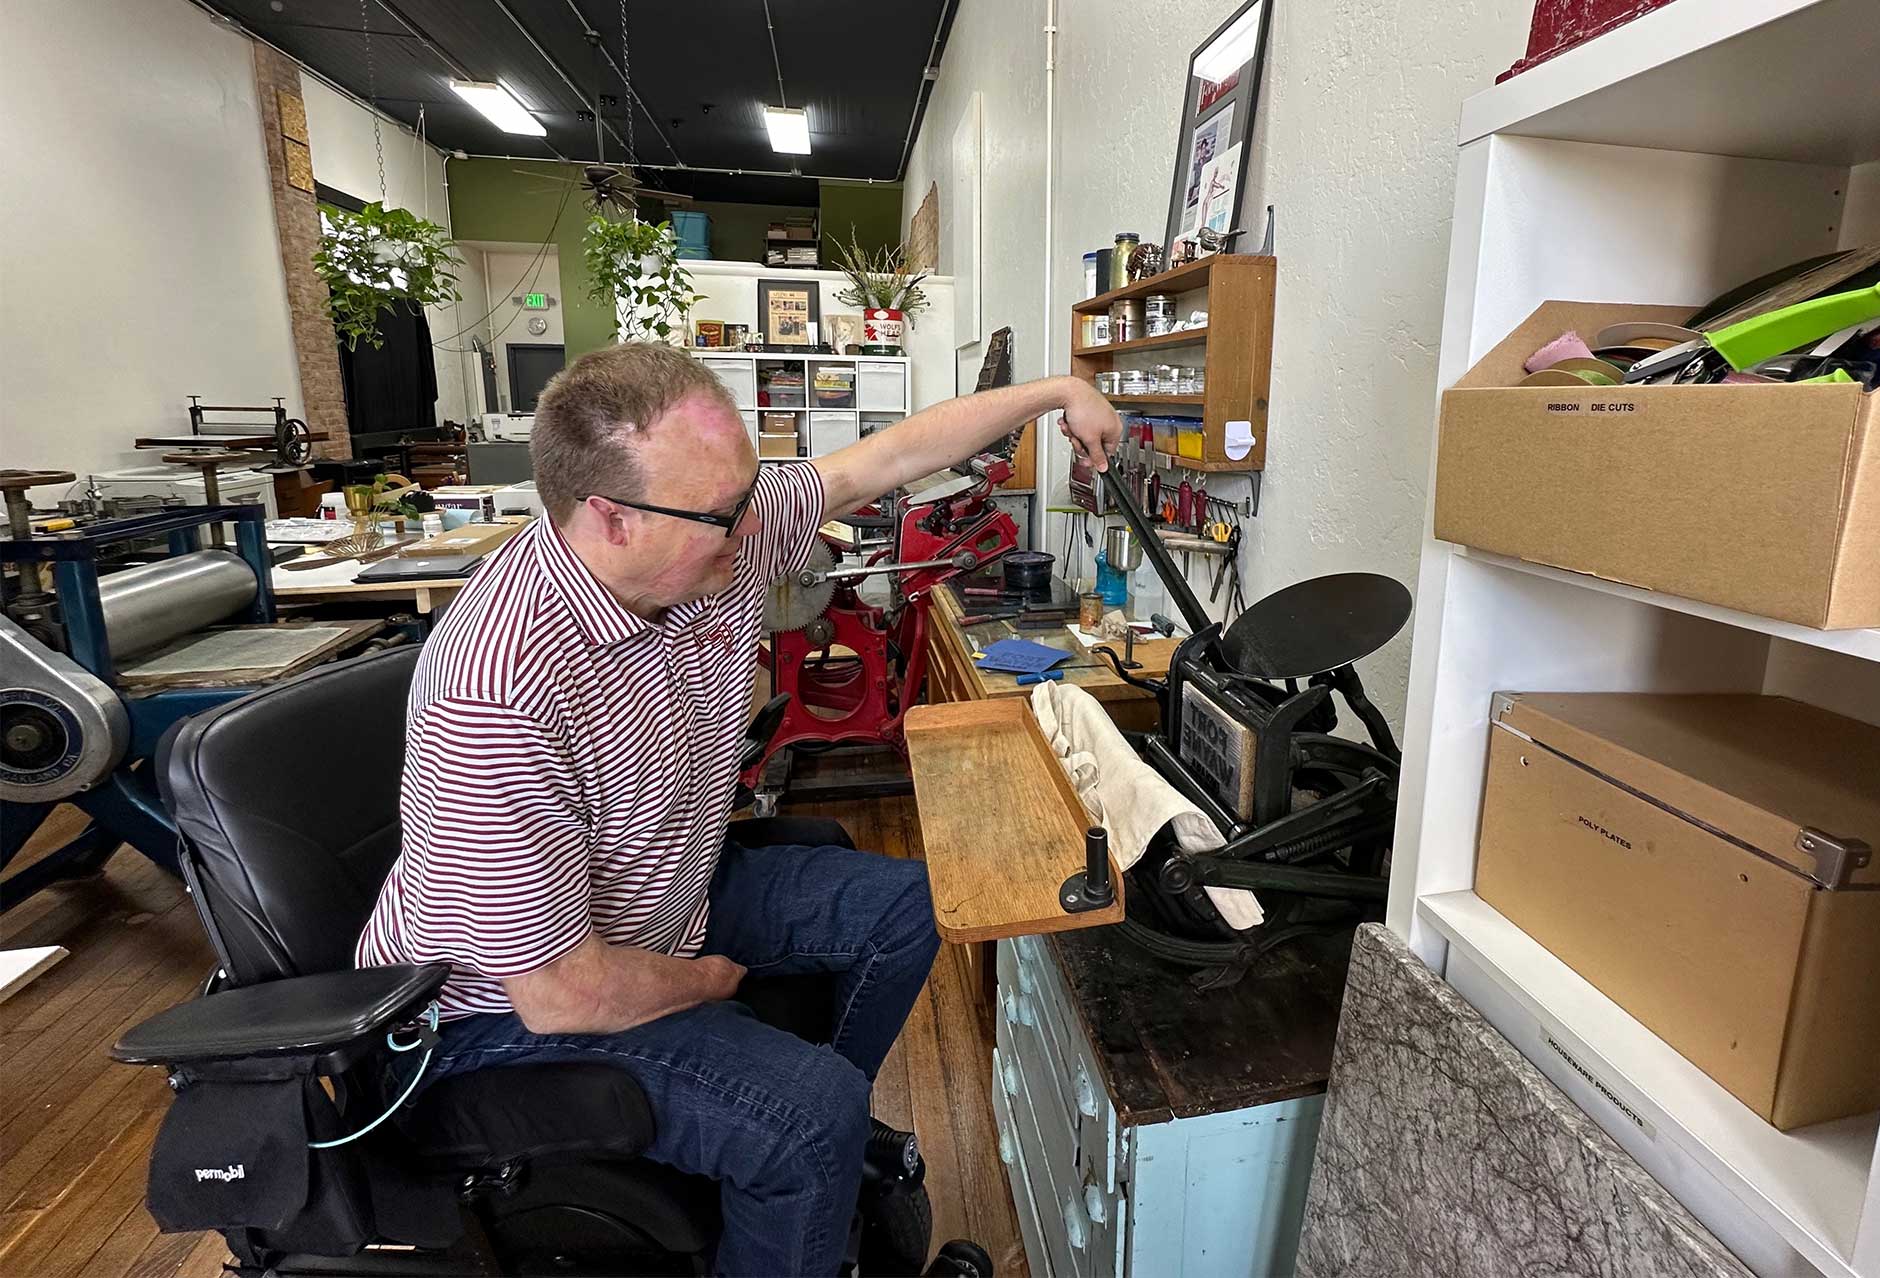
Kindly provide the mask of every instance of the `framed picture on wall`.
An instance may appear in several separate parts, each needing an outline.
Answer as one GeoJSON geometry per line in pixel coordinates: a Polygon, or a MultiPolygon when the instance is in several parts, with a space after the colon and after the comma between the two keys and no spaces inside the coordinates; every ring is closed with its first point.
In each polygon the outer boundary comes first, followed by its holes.
{"type": "Polygon", "coordinates": [[[791,280],[759,280],[758,285],[758,306],[757,331],[761,332],[768,346],[811,346],[820,339],[814,334],[820,329],[819,289],[815,281],[803,282],[791,280]]]}
{"type": "Polygon", "coordinates": [[[1248,0],[1192,52],[1183,89],[1183,102],[1164,243],[1171,253],[1179,240],[1192,239],[1203,226],[1224,233],[1241,227],[1238,217],[1252,151],[1251,136],[1259,94],[1272,0],[1248,0]]]}

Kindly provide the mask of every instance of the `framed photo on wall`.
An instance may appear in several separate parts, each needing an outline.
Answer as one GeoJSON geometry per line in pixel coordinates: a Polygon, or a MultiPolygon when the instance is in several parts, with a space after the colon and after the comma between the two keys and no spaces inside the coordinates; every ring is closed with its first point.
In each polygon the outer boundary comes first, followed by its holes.
{"type": "Polygon", "coordinates": [[[819,287],[815,281],[775,280],[758,280],[757,331],[762,332],[766,345],[811,347],[818,339],[814,334],[820,327],[819,287]]]}
{"type": "Polygon", "coordinates": [[[1164,244],[1172,256],[1177,241],[1194,237],[1203,226],[1223,233],[1242,227],[1237,219],[1252,150],[1250,141],[1259,94],[1272,0],[1248,0],[1193,51],[1183,89],[1183,103],[1164,244]]]}

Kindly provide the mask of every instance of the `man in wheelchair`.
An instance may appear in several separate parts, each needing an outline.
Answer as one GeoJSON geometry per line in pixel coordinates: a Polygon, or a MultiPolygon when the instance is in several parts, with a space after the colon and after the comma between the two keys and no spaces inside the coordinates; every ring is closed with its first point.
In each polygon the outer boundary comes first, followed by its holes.
{"type": "MultiPolygon", "coordinates": [[[[703,365],[665,346],[625,345],[585,355],[551,383],[538,405],[531,448],[544,517],[484,565],[425,645],[412,682],[401,802],[402,846],[356,948],[359,967],[448,962],[437,1041],[414,1093],[469,1072],[557,1061],[599,1063],[628,1073],[651,1105],[651,1160],[718,1182],[723,1222],[715,1269],[734,1274],[834,1274],[845,1252],[870,1130],[870,1085],[924,982],[938,945],[923,866],[853,850],[835,836],[750,827],[726,838],[767,587],[804,565],[821,524],[921,475],[964,461],[1029,419],[1062,407],[1066,433],[1085,456],[1100,460],[1121,434],[1116,413],[1082,381],[1062,377],[942,403],[810,465],[760,466],[731,397],[703,365]],[[767,1023],[736,997],[746,979],[833,975],[825,1046],[767,1023]]],[[[386,1091],[394,1097],[414,1082],[418,1052],[394,1056],[386,1091]]]]}

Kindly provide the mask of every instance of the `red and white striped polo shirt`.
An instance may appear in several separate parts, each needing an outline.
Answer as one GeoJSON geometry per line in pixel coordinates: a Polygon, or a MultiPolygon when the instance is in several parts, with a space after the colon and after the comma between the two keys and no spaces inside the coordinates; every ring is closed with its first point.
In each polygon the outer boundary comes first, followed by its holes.
{"type": "Polygon", "coordinates": [[[804,566],[826,507],[821,477],[810,465],[765,465],[751,503],[763,526],[743,543],[732,584],[720,594],[677,607],[656,624],[625,610],[587,570],[548,519],[539,519],[479,570],[424,646],[411,691],[401,805],[402,847],[355,951],[359,966],[445,960],[456,966],[441,999],[446,1016],[511,1010],[500,980],[542,968],[594,932],[609,941],[684,956],[697,954],[707,930],[709,888],[726,828],[757,658],[763,600],[769,583],[804,566]]]}

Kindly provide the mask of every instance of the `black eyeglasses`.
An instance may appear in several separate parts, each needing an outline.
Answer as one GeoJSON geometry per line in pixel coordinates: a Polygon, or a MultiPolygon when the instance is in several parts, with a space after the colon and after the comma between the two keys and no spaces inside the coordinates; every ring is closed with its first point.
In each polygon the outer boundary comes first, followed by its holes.
{"type": "Polygon", "coordinates": [[[731,512],[724,514],[692,511],[624,500],[601,494],[591,494],[621,507],[705,524],[723,528],[728,539],[741,522],[754,496],[755,488],[754,484],[739,500],[731,512]]]}

